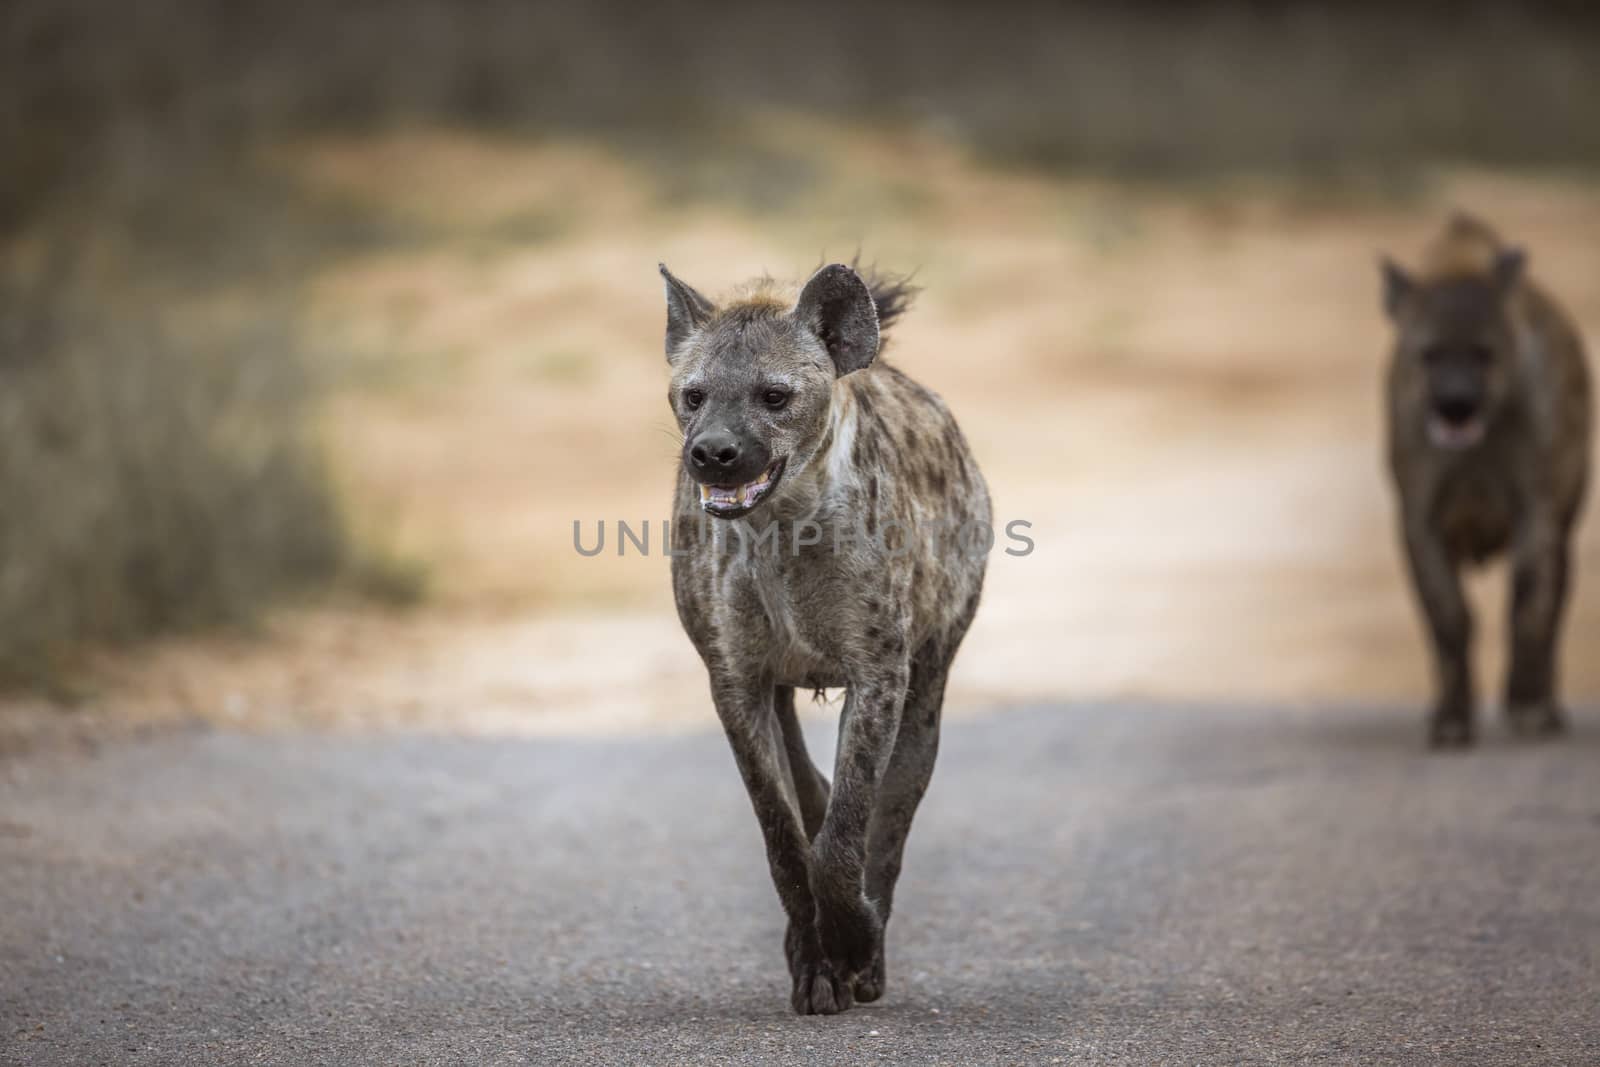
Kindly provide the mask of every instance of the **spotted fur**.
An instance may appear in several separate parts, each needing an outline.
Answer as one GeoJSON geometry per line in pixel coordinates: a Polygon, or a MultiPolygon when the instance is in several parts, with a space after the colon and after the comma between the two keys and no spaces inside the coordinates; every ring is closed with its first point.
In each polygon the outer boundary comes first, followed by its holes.
{"type": "Polygon", "coordinates": [[[680,619],[708,669],[712,697],[764,834],[772,877],[789,922],[785,942],[795,1012],[832,1013],[881,996],[885,986],[884,937],[910,823],[932,773],[947,671],[978,606],[985,565],[979,546],[959,544],[958,530],[991,527],[988,489],[944,401],[878,357],[885,330],[905,307],[911,291],[896,280],[867,282],[849,267],[834,265],[818,271],[796,296],[764,282],[717,306],[667,274],[671,399],[686,441],[674,505],[673,583],[680,619]],[[690,449],[713,433],[786,464],[777,488],[748,514],[729,520],[705,516],[690,449]],[[823,687],[846,689],[832,782],[811,762],[795,716],[794,691],[823,687]],[[766,410],[759,402],[775,381],[791,391],[781,412],[766,410]]]}

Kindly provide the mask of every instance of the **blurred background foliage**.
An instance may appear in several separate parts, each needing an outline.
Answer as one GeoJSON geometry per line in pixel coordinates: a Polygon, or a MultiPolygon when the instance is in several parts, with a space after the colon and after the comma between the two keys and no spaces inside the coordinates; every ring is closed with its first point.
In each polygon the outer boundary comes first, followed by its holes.
{"type": "MultiPolygon", "coordinates": [[[[1162,181],[1268,174],[1311,183],[1349,180],[1402,189],[1416,168],[1446,163],[1589,171],[1600,158],[1600,14],[1589,4],[944,3],[550,3],[400,0],[385,3],[9,0],[0,18],[0,680],[41,682],[81,644],[220,622],[248,622],[278,592],[334,583],[400,602],[421,594],[422,573],[364,541],[321,432],[319,406],[331,374],[360,363],[325,360],[305,329],[305,276],[330,261],[426,238],[419,225],[357,199],[284,181],[271,152],[292,139],[426,124],[602,143],[657,175],[664,198],[709,196],[759,212],[807,181],[807,146],[746,135],[775,109],[860,126],[928,129],[993,167],[1162,181]]],[[[501,223],[500,240],[547,241],[570,224],[559,207],[501,223]]],[[[534,359],[539,376],[576,382],[593,373],[583,357],[554,349],[534,359]]],[[[912,206],[922,193],[909,173],[896,194],[912,206]]]]}
{"type": "Polygon", "coordinates": [[[703,149],[724,121],[777,105],[840,118],[934,123],[996,158],[1049,167],[1077,166],[1161,175],[1260,168],[1316,173],[1442,160],[1531,166],[1589,164],[1599,158],[1600,16],[1584,3],[1261,4],[847,3],[829,0],[777,5],[671,0],[653,4],[411,0],[333,5],[297,0],[268,4],[157,0],[132,5],[86,0],[15,0],[7,5],[0,80],[1,220],[13,227],[47,201],[89,192],[137,200],[169,186],[174,176],[228,165],[242,148],[286,133],[420,119],[501,124],[626,138],[643,150],[703,149]]]}

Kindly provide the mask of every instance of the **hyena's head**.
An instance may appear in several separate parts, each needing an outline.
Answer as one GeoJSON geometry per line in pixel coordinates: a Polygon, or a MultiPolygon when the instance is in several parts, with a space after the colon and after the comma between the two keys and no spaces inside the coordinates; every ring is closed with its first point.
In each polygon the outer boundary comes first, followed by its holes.
{"type": "Polygon", "coordinates": [[[1461,220],[1435,248],[1435,265],[1415,277],[1387,258],[1382,261],[1385,309],[1395,328],[1396,380],[1405,391],[1402,408],[1424,423],[1428,439],[1436,447],[1449,450],[1467,449],[1479,443],[1504,407],[1513,385],[1517,342],[1508,305],[1523,276],[1526,258],[1522,250],[1468,243],[1451,249],[1448,241],[1469,242],[1487,232],[1469,232],[1470,220],[1461,220]]]}
{"type": "Polygon", "coordinates": [[[812,461],[827,438],[835,379],[869,366],[880,345],[879,315],[870,288],[851,267],[835,263],[816,271],[792,304],[764,288],[719,308],[661,266],[667,301],[666,353],[672,370],[669,398],[683,436],[682,465],[699,486],[703,510],[715,517],[732,518],[745,514],[781,493],[786,473],[791,479],[812,461]]]}

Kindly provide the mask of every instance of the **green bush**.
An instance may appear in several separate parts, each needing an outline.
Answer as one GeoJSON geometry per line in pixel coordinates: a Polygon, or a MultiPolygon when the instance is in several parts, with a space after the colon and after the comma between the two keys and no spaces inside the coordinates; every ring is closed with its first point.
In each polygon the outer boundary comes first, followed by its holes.
{"type": "Polygon", "coordinates": [[[268,596],[337,574],[346,554],[340,512],[309,424],[311,389],[286,331],[290,321],[261,313],[235,325],[190,313],[179,321],[135,281],[104,278],[82,263],[67,263],[59,248],[30,256],[14,250],[0,273],[0,684],[43,684],[58,678],[64,658],[85,641],[115,641],[191,626],[248,620],[268,596]]]}

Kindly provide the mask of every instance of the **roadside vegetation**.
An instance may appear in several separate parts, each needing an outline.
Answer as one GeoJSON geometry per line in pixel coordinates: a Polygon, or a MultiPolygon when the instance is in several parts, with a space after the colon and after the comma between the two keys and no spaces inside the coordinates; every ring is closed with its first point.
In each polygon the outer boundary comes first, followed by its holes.
{"type": "MultiPolygon", "coordinates": [[[[62,690],[83,647],[208,626],[248,626],[282,596],[338,587],[384,603],[410,603],[427,591],[427,566],[389,548],[385,531],[345,489],[323,425],[329,391],[360,386],[364,352],[328,352],[306,329],[305,277],[345,258],[429,238],[376,205],[298,186],[279,167],[283,145],[411,126],[600,143],[653,176],[663,203],[712,199],[760,216],[823,179],[808,147],[749,134],[778,110],[860,127],[930,129],[987,167],[1106,174],[1152,181],[1263,174],[1311,183],[1376,177],[1388,183],[1439,163],[1586,171],[1600,161],[1600,20],[1581,5],[1190,5],[927,4],[732,6],[674,0],[656,5],[402,1],[377,7],[315,4],[233,5],[192,1],[14,0],[0,12],[0,682],[62,690]]],[[[580,383],[595,371],[579,350],[557,344],[528,355],[530,378],[580,383]]],[[[491,236],[510,243],[557,240],[571,222],[556,205],[491,236]]],[[[895,187],[907,210],[927,193],[910,173],[895,187]]]]}

